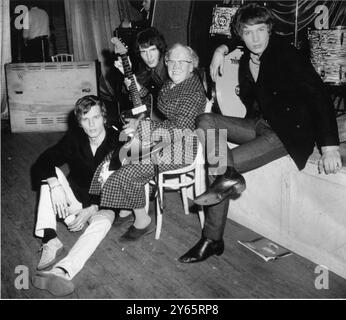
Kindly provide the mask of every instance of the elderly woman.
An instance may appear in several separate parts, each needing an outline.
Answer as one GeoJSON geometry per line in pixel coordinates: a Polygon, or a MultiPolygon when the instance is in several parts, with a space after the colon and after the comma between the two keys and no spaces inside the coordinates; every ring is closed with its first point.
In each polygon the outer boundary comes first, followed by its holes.
{"type": "Polygon", "coordinates": [[[198,64],[198,57],[191,48],[180,44],[175,44],[167,53],[165,59],[170,79],[163,85],[158,98],[158,108],[166,117],[165,121],[127,119],[128,123],[124,127],[125,132],[137,131],[139,137],[155,139],[159,136],[166,142],[171,142],[162,151],[157,158],[151,158],[140,162],[127,164],[114,171],[108,171],[108,165],[113,154],[109,154],[96,171],[89,192],[100,197],[100,207],[110,209],[121,209],[117,221],[125,221],[132,217],[132,209],[135,217],[134,223],[120,238],[120,242],[134,241],[154,230],[150,217],[145,210],[145,186],[155,175],[154,163],[158,164],[159,173],[179,168],[189,165],[196,158],[197,148],[197,140],[191,141],[192,132],[195,128],[195,121],[198,115],[204,112],[206,101],[205,91],[199,78],[194,72],[198,64]]]}

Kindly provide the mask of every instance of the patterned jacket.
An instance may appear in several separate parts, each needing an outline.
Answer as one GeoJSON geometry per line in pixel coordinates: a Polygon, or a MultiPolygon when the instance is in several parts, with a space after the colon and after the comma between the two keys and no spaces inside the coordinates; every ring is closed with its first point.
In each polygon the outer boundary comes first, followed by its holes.
{"type": "MultiPolygon", "coordinates": [[[[146,120],[140,122],[138,128],[139,137],[142,139],[155,139],[160,138],[164,141],[169,143],[162,151],[158,158],[159,168],[159,172],[162,172],[183,167],[193,162],[196,156],[197,150],[197,138],[193,139],[193,132],[195,128],[195,121],[198,115],[204,112],[206,101],[204,89],[197,75],[194,75],[177,85],[171,86],[174,84],[170,80],[165,83],[159,95],[158,102],[158,107],[163,114],[168,118],[164,121],[146,120]]],[[[145,203],[145,196],[144,187],[155,175],[153,163],[151,159],[135,163],[124,165],[110,175],[103,185],[100,176],[102,169],[112,157],[112,153],[110,153],[97,169],[93,178],[89,192],[91,195],[100,196],[99,202],[102,207],[119,208],[126,208],[131,209],[144,207],[145,203]]]]}
{"type": "Polygon", "coordinates": [[[173,85],[173,82],[170,80],[165,83],[160,92],[158,99],[158,108],[167,119],[163,121],[157,121],[153,120],[141,121],[138,130],[141,139],[148,139],[165,143],[171,143],[161,153],[160,161],[166,164],[174,162],[174,164],[189,164],[193,162],[197,151],[197,137],[191,134],[195,129],[195,120],[199,114],[203,113],[205,108],[206,102],[205,92],[200,80],[197,75],[194,75],[177,85],[173,85]]]}

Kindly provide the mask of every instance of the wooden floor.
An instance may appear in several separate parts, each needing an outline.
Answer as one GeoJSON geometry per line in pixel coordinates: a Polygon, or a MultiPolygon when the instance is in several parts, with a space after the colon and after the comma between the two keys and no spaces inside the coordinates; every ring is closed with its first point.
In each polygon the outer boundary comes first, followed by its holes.
{"type": "MultiPolygon", "coordinates": [[[[316,265],[295,254],[274,262],[265,262],[238,244],[236,240],[248,240],[257,237],[253,232],[228,220],[225,234],[226,249],[222,257],[213,257],[202,263],[194,264],[181,264],[176,260],[199,239],[200,232],[197,214],[184,215],[181,202],[177,193],[166,193],[165,204],[166,208],[161,239],[156,241],[153,233],[137,243],[126,246],[119,244],[117,240],[124,230],[113,227],[105,239],[80,273],[73,279],[76,289],[74,293],[66,298],[144,299],[151,298],[157,299],[242,298],[346,298],[346,281],[330,272],[329,277],[329,289],[316,290],[314,283],[318,274],[314,273],[316,265]]],[[[30,168],[37,157],[43,150],[57,141],[63,135],[59,133],[39,133],[13,134],[2,131],[1,199],[1,298],[53,298],[48,292],[35,289],[30,284],[28,290],[19,290],[14,287],[16,265],[28,266],[32,277],[39,257],[37,253],[41,242],[33,236],[35,220],[36,194],[32,191],[30,181],[30,168]]],[[[71,247],[79,235],[67,231],[63,224],[59,222],[58,233],[67,248],[71,247]]]]}

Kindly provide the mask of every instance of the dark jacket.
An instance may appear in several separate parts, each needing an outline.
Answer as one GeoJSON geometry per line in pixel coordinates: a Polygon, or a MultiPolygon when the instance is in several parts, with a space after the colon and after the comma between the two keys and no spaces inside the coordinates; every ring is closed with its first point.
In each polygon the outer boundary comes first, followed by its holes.
{"type": "Polygon", "coordinates": [[[136,72],[136,76],[138,81],[141,85],[145,87],[154,95],[158,96],[158,93],[167,79],[168,79],[168,73],[164,63],[164,54],[162,54],[158,64],[154,69],[148,67],[142,62],[140,63],[136,72]]]}
{"type": "Polygon", "coordinates": [[[140,84],[147,89],[152,98],[153,115],[154,119],[159,119],[164,120],[165,118],[162,113],[158,110],[157,105],[157,101],[159,93],[163,85],[168,78],[168,73],[166,67],[164,63],[164,54],[161,54],[161,57],[157,66],[153,69],[148,68],[143,62],[140,63],[136,74],[137,79],[140,84]]]}
{"type": "Polygon", "coordinates": [[[285,43],[273,36],[270,40],[268,46],[261,56],[260,61],[260,68],[257,82],[255,83],[249,68],[250,53],[247,49],[240,61],[239,70],[239,77],[240,97],[247,110],[247,117],[254,117],[261,115],[267,121],[283,143],[299,169],[303,169],[309,156],[313,151],[315,143],[319,146],[339,145],[338,133],[333,104],[322,81],[307,58],[302,57],[294,46],[285,43]]]}
{"type": "MultiPolygon", "coordinates": [[[[157,100],[159,92],[165,82],[168,78],[168,73],[164,62],[163,53],[157,66],[152,69],[146,66],[146,64],[142,61],[139,62],[135,73],[138,82],[145,90],[145,96],[141,96],[142,102],[148,106],[153,108],[154,118],[164,120],[164,118],[157,108],[157,100]]],[[[122,97],[120,101],[120,107],[121,111],[129,110],[133,108],[131,97],[128,91],[123,84],[122,97]]]]}
{"type": "Polygon", "coordinates": [[[65,164],[69,164],[69,174],[68,179],[75,194],[78,200],[82,202],[84,206],[89,205],[89,201],[88,192],[92,178],[96,169],[108,153],[114,149],[117,144],[118,136],[115,130],[110,128],[106,132],[106,137],[93,156],[90,146],[89,139],[81,128],[69,131],[56,145],[46,150],[38,159],[34,165],[34,178],[37,183],[50,177],[56,177],[55,167],[59,167],[65,164]]]}

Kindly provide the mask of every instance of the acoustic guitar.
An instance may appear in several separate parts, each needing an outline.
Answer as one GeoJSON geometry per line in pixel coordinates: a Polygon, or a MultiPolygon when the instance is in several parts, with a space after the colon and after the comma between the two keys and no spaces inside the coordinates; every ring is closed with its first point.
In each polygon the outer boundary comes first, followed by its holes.
{"type": "Polygon", "coordinates": [[[238,95],[239,87],[238,75],[239,65],[239,61],[242,55],[243,55],[243,51],[238,48],[225,56],[223,75],[217,77],[215,85],[216,93],[216,97],[220,110],[223,115],[228,116],[244,118],[246,114],[246,109],[238,95]]]}

